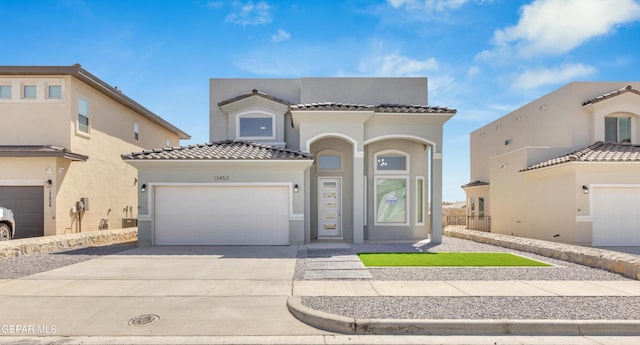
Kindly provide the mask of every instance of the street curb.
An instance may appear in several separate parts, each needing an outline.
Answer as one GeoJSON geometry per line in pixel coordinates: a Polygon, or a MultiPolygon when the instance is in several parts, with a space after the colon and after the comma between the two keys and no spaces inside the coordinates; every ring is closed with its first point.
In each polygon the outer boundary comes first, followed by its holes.
{"type": "Polygon", "coordinates": [[[405,335],[525,335],[548,336],[636,336],[640,335],[640,320],[434,320],[412,319],[358,319],[341,316],[316,310],[303,305],[301,301],[302,296],[290,296],[287,301],[287,307],[294,317],[307,324],[320,329],[343,334],[405,335]]]}

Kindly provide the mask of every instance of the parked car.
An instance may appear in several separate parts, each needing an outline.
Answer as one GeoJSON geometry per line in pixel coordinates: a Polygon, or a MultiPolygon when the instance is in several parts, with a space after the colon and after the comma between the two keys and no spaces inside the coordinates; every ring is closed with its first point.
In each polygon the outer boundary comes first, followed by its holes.
{"type": "Polygon", "coordinates": [[[11,210],[0,206],[0,241],[5,241],[9,240],[13,238],[15,233],[15,223],[13,213],[11,210]]]}

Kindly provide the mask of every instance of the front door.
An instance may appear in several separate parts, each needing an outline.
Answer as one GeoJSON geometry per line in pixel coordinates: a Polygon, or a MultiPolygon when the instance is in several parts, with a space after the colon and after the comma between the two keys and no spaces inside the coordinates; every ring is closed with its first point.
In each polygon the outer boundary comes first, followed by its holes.
{"type": "Polygon", "coordinates": [[[341,231],[341,178],[318,178],[318,237],[341,237],[341,231]]]}

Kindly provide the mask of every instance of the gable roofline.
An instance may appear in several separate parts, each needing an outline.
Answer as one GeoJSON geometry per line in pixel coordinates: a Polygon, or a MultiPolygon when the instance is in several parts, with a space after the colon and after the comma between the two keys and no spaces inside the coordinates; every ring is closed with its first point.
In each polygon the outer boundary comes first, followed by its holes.
{"type": "Polygon", "coordinates": [[[551,167],[572,162],[640,162],[640,145],[635,145],[627,143],[614,143],[598,141],[588,147],[535,164],[519,171],[520,172],[526,172],[543,168],[551,167]]]}
{"type": "Polygon", "coordinates": [[[288,106],[292,104],[287,101],[281,99],[267,94],[267,93],[260,91],[254,88],[252,91],[232,98],[218,102],[219,107],[245,99],[254,96],[256,96],[288,106]]]}
{"type": "Polygon", "coordinates": [[[626,93],[633,93],[637,95],[640,95],[640,91],[639,91],[635,89],[630,85],[628,85],[623,88],[601,95],[585,102],[581,105],[585,106],[597,103],[626,93]]]}
{"type": "Polygon", "coordinates": [[[134,111],[163,128],[175,134],[181,139],[190,139],[191,136],[127,96],[123,92],[108,84],[86,70],[79,64],[75,64],[71,66],[0,66],[0,75],[31,75],[35,76],[40,75],[69,75],[78,79],[117,102],[134,111]]]}

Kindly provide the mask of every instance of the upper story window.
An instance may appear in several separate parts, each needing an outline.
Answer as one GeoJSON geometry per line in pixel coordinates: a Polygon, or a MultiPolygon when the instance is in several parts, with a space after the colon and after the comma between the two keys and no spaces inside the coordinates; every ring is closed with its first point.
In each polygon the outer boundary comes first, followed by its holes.
{"type": "Polygon", "coordinates": [[[0,85],[0,99],[10,99],[12,95],[11,86],[12,85],[0,85]]]}
{"type": "Polygon", "coordinates": [[[36,97],[36,86],[34,85],[23,85],[22,91],[22,98],[27,99],[35,99],[36,97]]]}
{"type": "Polygon", "coordinates": [[[376,165],[376,172],[404,172],[408,171],[408,165],[407,154],[400,151],[384,151],[379,153],[375,155],[376,165]]]}
{"type": "Polygon", "coordinates": [[[246,114],[238,117],[238,137],[242,139],[275,139],[274,120],[274,116],[266,114],[246,114]]]}
{"type": "Polygon", "coordinates": [[[89,132],[89,101],[79,96],[78,101],[78,117],[77,122],[78,120],[77,131],[88,134],[89,132]]]}
{"type": "Polygon", "coordinates": [[[605,141],[610,142],[631,142],[631,117],[605,117],[605,141]]]}
{"type": "Polygon", "coordinates": [[[48,85],[47,88],[47,98],[50,99],[61,99],[62,97],[62,89],[61,85],[48,85]]]}
{"type": "Polygon", "coordinates": [[[139,125],[136,123],[134,123],[133,130],[133,135],[135,141],[139,140],[139,125]]]}
{"type": "Polygon", "coordinates": [[[170,147],[172,146],[171,141],[169,138],[166,138],[165,141],[165,147],[170,147]]]}

